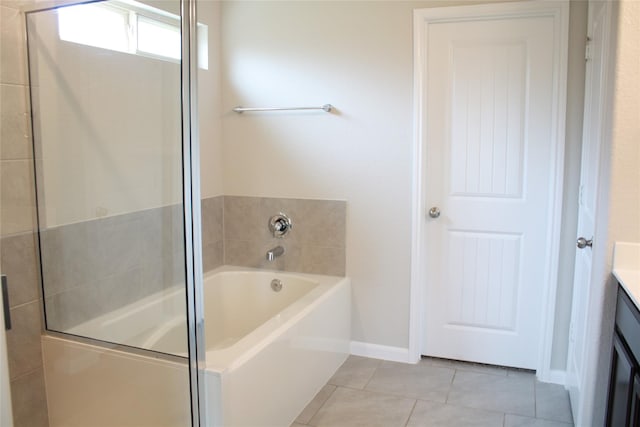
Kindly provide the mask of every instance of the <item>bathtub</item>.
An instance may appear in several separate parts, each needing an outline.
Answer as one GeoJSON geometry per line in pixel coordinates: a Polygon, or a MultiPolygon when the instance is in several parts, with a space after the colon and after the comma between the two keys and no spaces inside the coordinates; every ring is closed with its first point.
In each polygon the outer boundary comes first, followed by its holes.
{"type": "MultiPolygon", "coordinates": [[[[345,360],[348,353],[350,334],[350,283],[348,278],[277,272],[225,266],[207,273],[204,280],[206,361],[205,375],[208,422],[209,426],[288,426],[345,360]]],[[[188,377],[185,362],[101,347],[56,336],[42,336],[51,427],[96,425],[180,426],[189,424],[188,377]],[[135,417],[122,424],[123,406],[130,405],[132,399],[136,401],[136,410],[125,414],[135,417]],[[133,384],[134,390],[121,391],[123,384],[133,384]],[[104,390],[104,383],[112,384],[113,390],[104,390]]],[[[183,289],[174,289],[159,293],[65,331],[70,335],[86,336],[178,356],[186,356],[186,339],[183,289]]]]}

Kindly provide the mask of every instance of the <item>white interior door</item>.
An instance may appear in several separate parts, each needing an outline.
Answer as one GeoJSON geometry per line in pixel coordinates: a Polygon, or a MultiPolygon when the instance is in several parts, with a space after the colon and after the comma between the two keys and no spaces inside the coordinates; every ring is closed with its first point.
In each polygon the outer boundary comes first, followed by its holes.
{"type": "MultiPolygon", "coordinates": [[[[605,2],[589,2],[589,23],[588,32],[590,40],[588,44],[585,81],[585,98],[580,189],[578,220],[578,236],[590,241],[595,233],[595,221],[598,202],[598,186],[600,174],[600,157],[605,99],[604,101],[606,62],[605,42],[608,32],[609,8],[605,2]]],[[[587,246],[576,251],[571,322],[567,366],[567,388],[569,389],[574,419],[579,421],[578,407],[580,403],[585,371],[585,364],[587,328],[587,308],[589,304],[593,261],[591,247],[587,246]]]]}
{"type": "Polygon", "coordinates": [[[439,217],[426,217],[425,231],[426,279],[423,355],[533,369],[537,368],[543,315],[542,299],[551,263],[551,210],[556,182],[554,165],[558,141],[554,129],[558,100],[559,40],[553,16],[524,15],[515,17],[468,18],[430,24],[427,35],[425,142],[426,157],[425,190],[426,208],[438,207],[439,217]]]}

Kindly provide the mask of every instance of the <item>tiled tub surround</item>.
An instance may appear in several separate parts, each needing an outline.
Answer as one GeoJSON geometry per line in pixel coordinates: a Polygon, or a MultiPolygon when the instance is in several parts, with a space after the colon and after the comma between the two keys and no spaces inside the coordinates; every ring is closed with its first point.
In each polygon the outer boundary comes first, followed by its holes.
{"type": "Polygon", "coordinates": [[[104,218],[47,229],[40,233],[41,254],[47,325],[49,329],[62,332],[98,316],[124,306],[159,291],[184,283],[183,215],[181,206],[174,205],[104,218]]]}
{"type": "Polygon", "coordinates": [[[223,210],[224,196],[206,198],[201,200],[202,226],[202,248],[203,268],[204,272],[210,271],[224,264],[223,219],[223,210]]]}
{"type": "MultiPolygon", "coordinates": [[[[346,270],[345,251],[346,229],[346,201],[229,196],[223,196],[224,264],[250,267],[339,276],[344,276],[346,270]],[[268,221],[270,217],[281,212],[285,213],[292,221],[293,225],[291,232],[281,238],[274,238],[268,228],[268,221]],[[265,255],[268,250],[279,245],[285,248],[285,254],[273,261],[267,261],[265,255]]],[[[209,220],[203,217],[203,224],[209,220]]]]}
{"type": "MultiPolygon", "coordinates": [[[[182,205],[173,205],[46,229],[40,233],[46,317],[49,330],[63,331],[162,290],[181,285],[184,281],[184,261],[182,205]]],[[[345,276],[345,240],[346,202],[338,201],[219,196],[202,199],[202,239],[204,272],[210,271],[224,264],[249,267],[338,276],[345,276]],[[269,217],[283,211],[293,220],[293,230],[283,238],[274,238],[268,229],[269,217]],[[285,247],[285,254],[271,262],[266,260],[266,251],[278,245],[285,247]]]]}

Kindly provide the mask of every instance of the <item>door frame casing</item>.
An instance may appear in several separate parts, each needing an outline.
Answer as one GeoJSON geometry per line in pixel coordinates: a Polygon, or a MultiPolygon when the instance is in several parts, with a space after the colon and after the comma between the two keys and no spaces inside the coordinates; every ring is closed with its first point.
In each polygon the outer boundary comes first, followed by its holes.
{"type": "Polygon", "coordinates": [[[557,2],[523,1],[519,2],[431,8],[414,10],[414,80],[413,189],[411,269],[409,334],[409,363],[416,363],[421,357],[425,317],[424,297],[426,284],[425,239],[426,192],[424,182],[426,174],[426,129],[427,123],[425,119],[427,94],[426,90],[428,57],[427,50],[429,25],[450,22],[465,22],[495,18],[550,17],[554,18],[554,60],[552,126],[551,190],[548,213],[547,248],[541,248],[541,253],[548,253],[549,257],[545,261],[545,280],[542,300],[543,310],[537,370],[538,379],[549,382],[564,383],[564,375],[551,369],[552,346],[555,321],[556,295],[559,260],[563,188],[568,54],[569,2],[557,2]]]}

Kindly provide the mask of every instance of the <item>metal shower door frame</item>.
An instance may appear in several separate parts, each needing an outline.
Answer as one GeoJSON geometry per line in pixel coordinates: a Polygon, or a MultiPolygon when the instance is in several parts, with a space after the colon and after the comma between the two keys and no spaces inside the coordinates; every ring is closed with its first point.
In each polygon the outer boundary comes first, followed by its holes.
{"type": "Polygon", "coordinates": [[[206,356],[204,327],[203,276],[202,263],[200,181],[198,116],[197,93],[197,13],[196,0],[181,0],[181,23],[182,45],[181,78],[182,118],[183,179],[183,200],[185,236],[186,298],[187,307],[189,370],[192,427],[203,427],[207,425],[206,414],[206,397],[204,369],[206,362],[206,356]]]}

